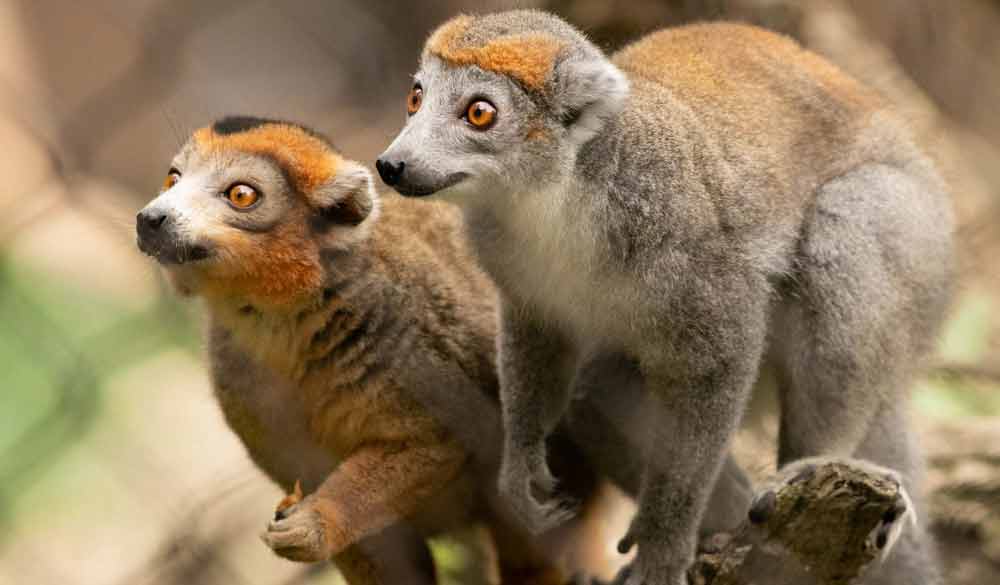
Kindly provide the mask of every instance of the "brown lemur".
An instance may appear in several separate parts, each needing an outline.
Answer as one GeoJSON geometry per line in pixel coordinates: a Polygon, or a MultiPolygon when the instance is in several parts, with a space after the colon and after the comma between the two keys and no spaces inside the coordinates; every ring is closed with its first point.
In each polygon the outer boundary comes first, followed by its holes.
{"type": "MultiPolygon", "coordinates": [[[[229,117],[197,131],[175,157],[161,193],[137,215],[138,247],[158,261],[179,292],[203,298],[208,320],[208,352],[215,393],[227,421],[257,465],[288,493],[299,480],[307,496],[278,512],[262,538],[279,555],[297,561],[333,560],[351,584],[434,583],[435,575],[424,537],[445,531],[483,523],[492,533],[504,580],[554,579],[562,570],[558,556],[574,543],[584,548],[602,540],[600,522],[582,521],[576,529],[535,539],[505,515],[494,497],[501,439],[495,354],[496,294],[492,284],[476,265],[462,238],[460,213],[450,205],[376,196],[369,171],[341,156],[324,137],[295,124],[248,117],[229,117]]],[[[571,497],[595,503],[595,477],[568,441],[557,438],[552,447],[571,479],[566,487],[571,497]]]]}
{"type": "MultiPolygon", "coordinates": [[[[406,196],[438,195],[462,206],[470,243],[501,292],[500,380],[505,441],[499,486],[527,526],[542,530],[565,518],[546,459],[545,439],[567,413],[572,429],[579,377],[599,376],[604,364],[635,363],[645,389],[640,410],[647,423],[644,449],[608,454],[607,458],[639,458],[643,469],[639,508],[619,549],[639,545],[636,559],[618,578],[630,584],[680,585],[695,552],[696,530],[729,444],[761,367],[774,368],[780,391],[779,461],[787,470],[806,457],[855,457],[897,471],[920,513],[921,460],[907,418],[907,389],[932,345],[948,303],[953,266],[951,202],[941,179],[885,99],[788,38],[749,26],[723,23],[702,24],[656,32],[608,57],[580,32],[556,16],[537,11],[514,11],[481,16],[459,16],[438,28],[426,43],[407,103],[408,122],[376,164],[382,179],[406,196]]],[[[869,583],[934,583],[937,576],[932,545],[921,528],[906,531],[885,561],[864,578],[869,583]]],[[[618,388],[591,383],[589,390],[614,405],[618,388]]]]}

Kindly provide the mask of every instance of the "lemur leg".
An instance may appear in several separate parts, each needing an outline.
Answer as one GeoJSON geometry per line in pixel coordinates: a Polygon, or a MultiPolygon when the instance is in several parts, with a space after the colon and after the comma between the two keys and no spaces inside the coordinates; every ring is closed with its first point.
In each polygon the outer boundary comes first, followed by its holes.
{"type": "MultiPolygon", "coordinates": [[[[933,341],[948,295],[950,246],[938,228],[919,229],[936,216],[921,207],[940,206],[941,197],[906,172],[886,166],[875,165],[857,169],[832,181],[818,191],[813,217],[807,221],[790,295],[778,312],[774,336],[780,360],[781,412],[779,465],[804,457],[823,455],[850,456],[863,440],[882,404],[903,400],[905,386],[911,381],[914,369],[933,341]],[[902,221],[904,213],[914,216],[902,221]]],[[[946,210],[941,209],[942,221],[948,221],[946,210]]]]}
{"type": "Polygon", "coordinates": [[[435,567],[425,540],[410,527],[400,524],[388,528],[379,533],[350,546],[335,556],[333,562],[349,585],[396,585],[402,583],[418,585],[435,585],[437,581],[435,567]]]}
{"type": "Polygon", "coordinates": [[[299,562],[314,562],[328,559],[365,538],[375,535],[411,516],[459,477],[467,456],[454,441],[440,439],[429,432],[422,434],[418,423],[423,422],[433,430],[432,422],[416,419],[409,422],[407,440],[384,440],[359,447],[339,465],[315,490],[293,505],[277,511],[261,538],[277,555],[299,562]]]}
{"type": "MultiPolygon", "coordinates": [[[[602,353],[582,362],[574,377],[568,427],[575,442],[586,454],[588,461],[632,498],[638,495],[647,454],[647,442],[650,431],[649,409],[643,407],[646,400],[642,376],[637,363],[621,353],[602,353]]],[[[700,526],[700,537],[731,530],[745,518],[753,493],[751,482],[732,456],[727,455],[723,468],[718,477],[700,526]]],[[[665,459],[660,465],[670,465],[665,459]]]]}
{"type": "MultiPolygon", "coordinates": [[[[908,422],[903,412],[907,388],[936,336],[949,296],[951,245],[937,226],[920,226],[929,221],[950,221],[942,197],[932,185],[894,167],[875,165],[858,169],[830,182],[818,192],[814,214],[807,226],[796,274],[793,299],[782,308],[775,335],[780,355],[781,420],[779,443],[779,466],[810,456],[854,456],[897,471],[921,518],[920,459],[914,450],[908,422]],[[940,206],[939,213],[928,212],[927,206],[940,206]],[[909,214],[913,217],[900,221],[900,214],[909,214]]],[[[864,583],[935,583],[937,578],[932,544],[919,523],[917,529],[905,528],[901,539],[884,563],[872,571],[864,583]]]]}
{"type": "Polygon", "coordinates": [[[631,496],[637,496],[644,466],[650,422],[649,411],[642,406],[645,395],[641,373],[636,362],[619,353],[604,353],[583,359],[573,376],[571,402],[567,418],[567,427],[576,444],[582,449],[593,466],[631,496]]]}
{"type": "Polygon", "coordinates": [[[570,387],[567,373],[572,352],[565,340],[552,328],[543,327],[525,308],[502,298],[498,356],[503,426],[505,431],[503,456],[499,479],[499,488],[507,503],[525,526],[534,533],[540,533],[563,522],[571,516],[571,508],[554,496],[556,482],[546,461],[546,439],[565,414],[570,396],[570,387]]]}
{"type": "Polygon", "coordinates": [[[694,557],[699,526],[755,378],[763,352],[766,331],[767,285],[751,278],[735,275],[730,279],[719,278],[724,285],[701,291],[689,306],[702,317],[673,333],[660,348],[650,347],[641,368],[651,396],[644,404],[654,416],[650,431],[647,463],[640,491],[639,508],[618,550],[624,551],[636,543],[638,551],[635,561],[618,579],[630,585],[680,585],[686,581],[685,572],[694,557]],[[717,307],[728,306],[726,294],[736,292],[743,309],[730,319],[720,318],[717,307]],[[698,298],[707,300],[715,297],[713,302],[697,303],[698,298]]]}

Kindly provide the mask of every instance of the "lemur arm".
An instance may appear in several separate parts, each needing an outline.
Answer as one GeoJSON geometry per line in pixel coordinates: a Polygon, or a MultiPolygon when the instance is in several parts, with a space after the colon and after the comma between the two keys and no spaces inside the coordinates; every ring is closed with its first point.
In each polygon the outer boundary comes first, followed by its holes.
{"type": "Polygon", "coordinates": [[[542,532],[562,522],[571,510],[552,497],[555,481],[546,462],[545,440],[567,411],[569,406],[570,390],[567,361],[573,356],[569,345],[554,327],[546,327],[523,305],[508,298],[502,298],[498,358],[503,426],[505,432],[502,464],[499,479],[500,490],[525,526],[535,532],[542,532]],[[549,497],[540,503],[532,494],[539,492],[549,497]]]}
{"type": "Polygon", "coordinates": [[[376,443],[363,445],[341,464],[311,496],[327,531],[328,542],[332,553],[337,553],[349,545],[375,533],[415,512],[429,499],[455,480],[466,458],[465,453],[454,441],[438,442],[429,438],[418,443],[376,443]]]}
{"type": "Polygon", "coordinates": [[[281,556],[297,561],[316,561],[328,559],[367,537],[375,534],[412,514],[456,479],[467,459],[465,452],[454,440],[443,440],[435,433],[429,432],[406,440],[375,441],[361,444],[310,494],[297,504],[278,512],[263,536],[264,541],[281,556]]]}

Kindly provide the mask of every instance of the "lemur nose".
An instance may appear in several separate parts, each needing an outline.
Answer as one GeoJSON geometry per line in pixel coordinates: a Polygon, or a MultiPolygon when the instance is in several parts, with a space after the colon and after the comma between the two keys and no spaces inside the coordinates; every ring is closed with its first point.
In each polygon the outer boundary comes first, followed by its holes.
{"type": "Polygon", "coordinates": [[[158,231],[167,219],[167,214],[161,211],[145,210],[137,214],[136,218],[137,222],[137,230],[141,233],[150,233],[158,231]]]}
{"type": "Polygon", "coordinates": [[[401,161],[395,162],[385,159],[378,159],[376,162],[376,168],[380,176],[385,183],[390,186],[396,185],[400,180],[405,168],[405,162],[401,161]]]}

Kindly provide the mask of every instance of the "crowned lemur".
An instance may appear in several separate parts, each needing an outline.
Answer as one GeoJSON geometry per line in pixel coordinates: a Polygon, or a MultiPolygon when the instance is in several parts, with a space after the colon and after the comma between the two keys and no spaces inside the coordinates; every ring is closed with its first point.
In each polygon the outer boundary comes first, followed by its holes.
{"type": "Polygon", "coordinates": [[[538,538],[528,533],[506,514],[494,495],[501,441],[497,375],[495,370],[496,298],[494,286],[477,266],[463,238],[461,216],[453,206],[377,195],[369,171],[338,152],[326,138],[309,128],[282,121],[240,116],[225,118],[195,132],[172,161],[160,193],[137,215],[137,244],[157,261],[180,293],[202,299],[208,324],[207,349],[215,394],[226,420],[259,468],[295,497],[285,500],[261,537],[277,555],[299,562],[333,561],[350,585],[431,585],[438,582],[425,537],[479,527],[493,542],[499,576],[509,583],[551,582],[571,571],[604,572],[606,540],[602,511],[609,510],[590,465],[561,430],[550,441],[554,467],[573,472],[563,486],[588,509],[579,522],[538,538]]]}
{"type": "MultiPolygon", "coordinates": [[[[406,196],[439,195],[462,206],[468,235],[481,263],[501,289],[499,358],[505,443],[499,487],[528,526],[543,530],[565,517],[546,461],[545,438],[573,407],[574,387],[604,364],[634,363],[642,375],[645,443],[637,455],[643,463],[639,508],[619,548],[638,546],[637,558],[619,579],[630,584],[679,585],[696,549],[696,529],[753,385],[763,365],[774,367],[780,388],[779,462],[783,465],[808,457],[857,457],[898,471],[919,512],[920,461],[907,420],[906,390],[931,346],[946,310],[953,267],[951,202],[941,179],[883,98],[788,38],[749,26],[719,23],[695,25],[653,33],[609,57],[559,17],[536,11],[515,11],[476,17],[458,16],[436,30],[426,44],[408,101],[409,120],[376,165],[384,181],[406,196]]],[[[937,580],[931,544],[919,528],[905,533],[887,560],[866,576],[866,583],[931,583],[937,580]]],[[[604,387],[605,400],[613,404],[615,387],[604,387]]]]}

